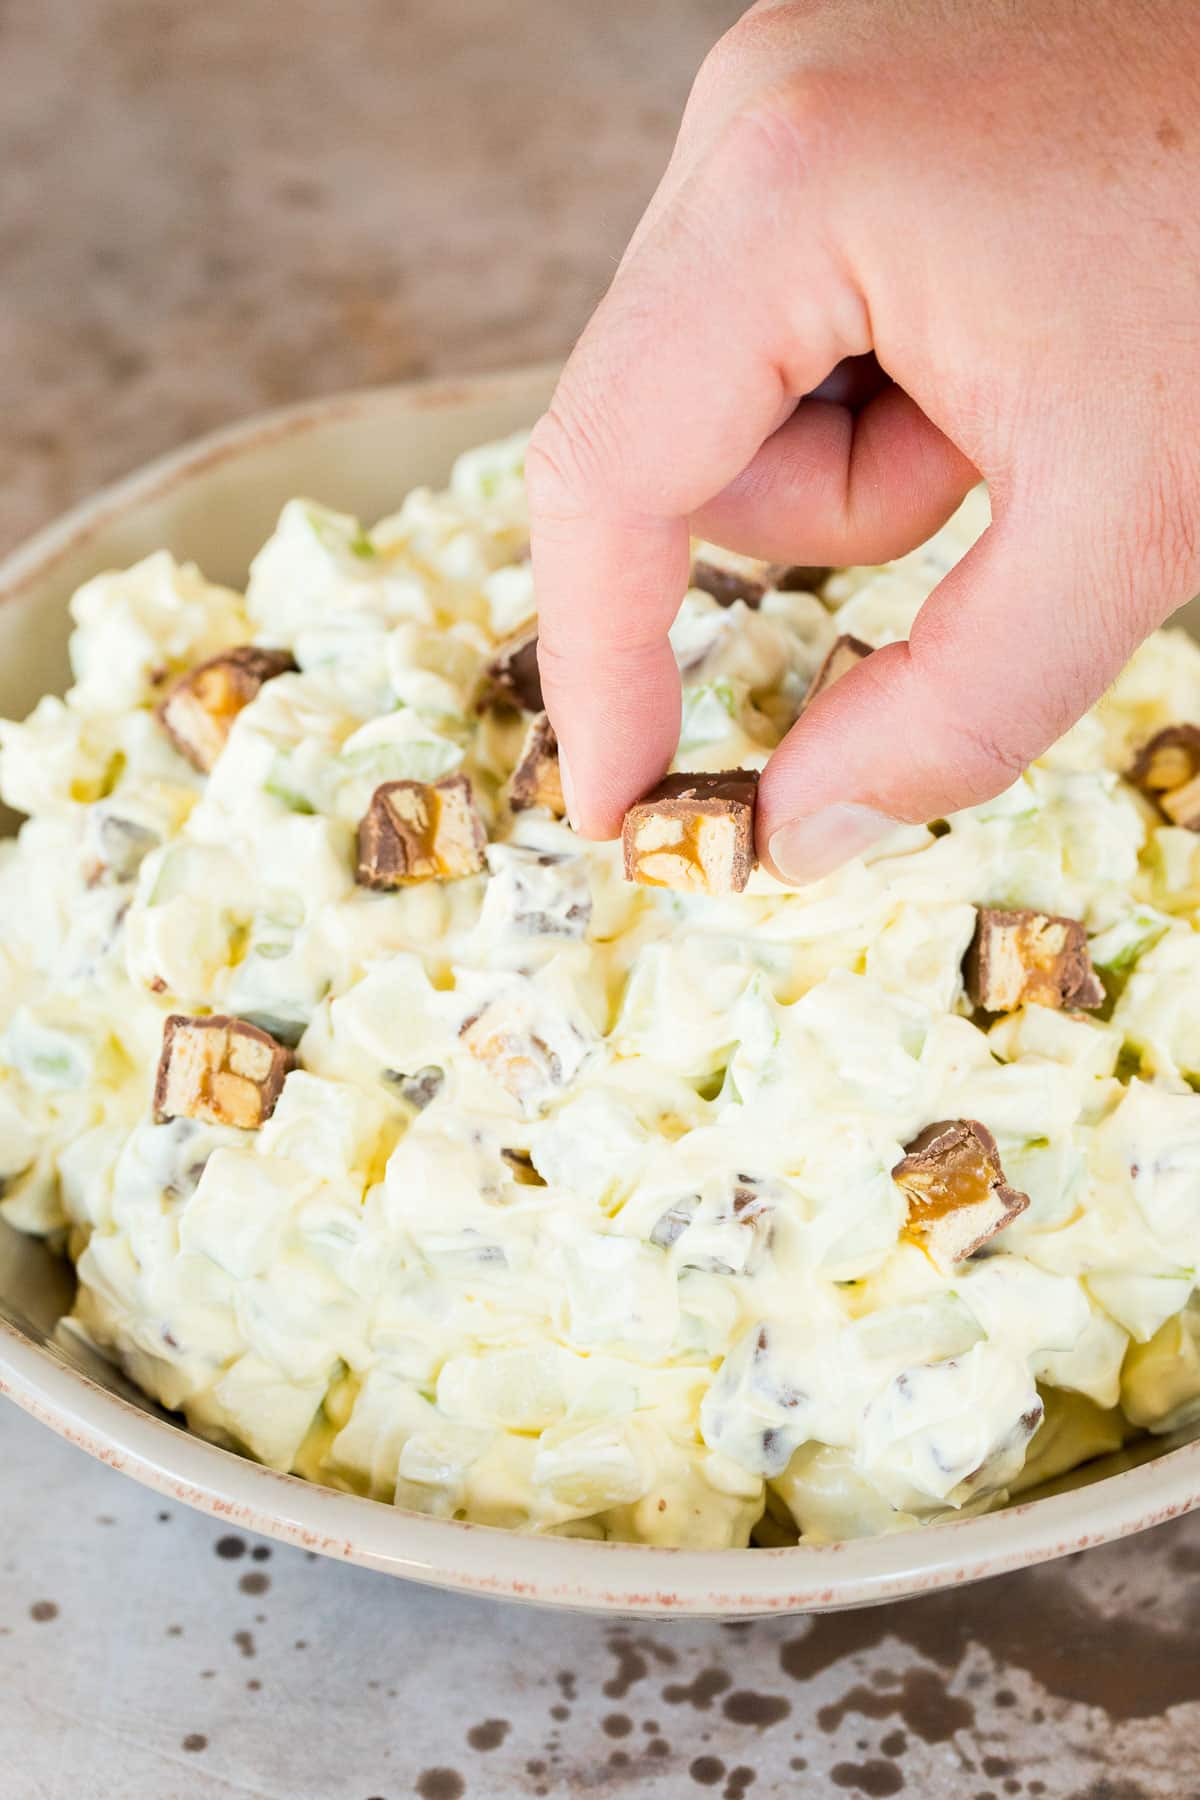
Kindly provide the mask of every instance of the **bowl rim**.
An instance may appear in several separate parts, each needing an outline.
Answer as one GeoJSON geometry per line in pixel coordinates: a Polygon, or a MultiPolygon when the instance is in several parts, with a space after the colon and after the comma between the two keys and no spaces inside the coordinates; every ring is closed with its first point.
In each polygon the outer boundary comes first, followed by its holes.
{"type": "MultiPolygon", "coordinates": [[[[0,1317],[0,1391],[67,1441],[158,1492],[235,1525],[333,1557],[443,1588],[563,1608],[621,1615],[742,1617],[795,1614],[875,1604],[978,1580],[1132,1534],[1200,1505],[1200,1440],[1077,1490],[1013,1504],[1001,1511],[844,1543],[727,1550],[673,1549],[529,1534],[415,1513],[280,1473],[205,1440],[104,1388],[57,1354],[0,1317]]],[[[420,413],[471,407],[542,390],[556,365],[548,363],[487,374],[422,380],[341,393],[252,416],[163,455],[94,494],[33,535],[0,561],[0,606],[53,576],[56,565],[127,510],[203,478],[210,469],[285,439],[384,408],[420,413]]]]}

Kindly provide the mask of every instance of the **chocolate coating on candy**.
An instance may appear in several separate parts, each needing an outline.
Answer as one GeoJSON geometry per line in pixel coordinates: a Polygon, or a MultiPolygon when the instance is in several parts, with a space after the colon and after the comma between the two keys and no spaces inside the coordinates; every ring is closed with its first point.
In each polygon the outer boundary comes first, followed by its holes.
{"type": "Polygon", "coordinates": [[[1187,724],[1168,727],[1158,733],[1143,746],[1127,774],[1127,779],[1155,803],[1170,823],[1189,830],[1200,831],[1200,728],[1187,724]]]}
{"type": "Polygon", "coordinates": [[[892,1169],[892,1177],[907,1195],[908,1215],[904,1234],[923,1247],[939,1266],[948,1267],[974,1253],[1028,1208],[1029,1196],[1006,1185],[995,1139],[987,1128],[976,1120],[961,1119],[930,1124],[907,1146],[904,1158],[892,1169]]]}
{"type": "Polygon", "coordinates": [[[964,959],[963,974],[971,1002],[990,1012],[1009,1012],[1029,1002],[1057,1009],[1082,1010],[1101,1005],[1106,993],[1092,966],[1085,929],[1079,921],[1026,909],[1009,911],[980,907],[973,939],[964,959]]]}
{"type": "Polygon", "coordinates": [[[528,712],[541,713],[544,707],[537,653],[538,634],[536,626],[524,627],[501,644],[485,671],[484,702],[497,701],[528,712]]]}
{"type": "Polygon", "coordinates": [[[483,868],[487,832],[474,804],[470,783],[466,776],[458,773],[431,784],[408,780],[389,781],[376,789],[358,829],[357,883],[385,891],[428,880],[456,879],[483,868]]]}
{"type": "Polygon", "coordinates": [[[647,885],[714,894],[743,891],[756,864],[754,844],[754,813],[758,771],[739,769],[725,771],[670,774],[626,814],[623,830],[625,878],[647,885]]]}
{"type": "Polygon", "coordinates": [[[707,593],[720,605],[728,607],[740,600],[752,609],[757,609],[768,590],[817,592],[833,571],[827,566],[777,564],[718,550],[710,545],[704,554],[693,562],[689,586],[707,593]]]}
{"type": "Polygon", "coordinates": [[[154,1092],[154,1119],[161,1124],[179,1116],[244,1129],[255,1129],[271,1116],[286,1076],[297,1064],[291,1051],[268,1033],[246,1021],[223,1015],[200,1016],[172,1015],[166,1018],[154,1092]]]}
{"type": "Polygon", "coordinates": [[[830,687],[852,668],[872,654],[872,646],[849,634],[843,634],[836,639],[814,676],[804,699],[802,710],[811,704],[816,697],[830,687]]]}
{"type": "Polygon", "coordinates": [[[169,690],[157,709],[157,717],[178,751],[201,773],[210,773],[224,746],[235,718],[257,695],[264,683],[285,673],[295,672],[298,667],[290,652],[243,646],[213,657],[189,671],[169,690]]]}
{"type": "Polygon", "coordinates": [[[545,807],[556,817],[564,817],[566,810],[559,767],[557,739],[546,712],[540,712],[531,720],[522,748],[521,754],[510,781],[509,796],[512,811],[519,811],[539,806],[545,807]]]}

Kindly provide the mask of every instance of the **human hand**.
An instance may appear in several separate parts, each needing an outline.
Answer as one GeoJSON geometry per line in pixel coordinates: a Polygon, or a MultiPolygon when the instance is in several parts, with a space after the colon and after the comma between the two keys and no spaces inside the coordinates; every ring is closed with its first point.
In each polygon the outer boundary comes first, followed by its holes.
{"type": "Polygon", "coordinates": [[[788,881],[817,879],[901,821],[921,822],[995,795],[1097,698],[1141,639],[1200,585],[1200,15],[1189,1],[927,0],[784,0],[754,7],[712,51],[694,86],[668,170],[533,436],[527,461],[543,685],[567,774],[573,820],[589,836],[615,835],[627,806],[660,776],[677,747],[680,681],[666,635],[687,583],[689,532],[783,563],[871,563],[910,550],[946,518],[980,472],[992,494],[993,526],[923,606],[909,642],[880,649],[815,701],[773,754],[759,785],[760,856],[788,881]],[[870,351],[889,379],[857,410],[828,397],[870,351]]]}

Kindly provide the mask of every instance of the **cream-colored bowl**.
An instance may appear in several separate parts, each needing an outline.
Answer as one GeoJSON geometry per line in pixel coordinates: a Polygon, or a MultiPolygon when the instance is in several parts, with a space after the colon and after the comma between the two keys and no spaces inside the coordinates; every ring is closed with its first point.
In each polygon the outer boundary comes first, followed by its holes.
{"type": "MultiPolygon", "coordinates": [[[[862,1605],[977,1579],[1131,1533],[1193,1507],[1200,1498],[1200,1444],[1148,1444],[1138,1453],[1092,1465],[1062,1491],[990,1515],[839,1546],[715,1552],[676,1551],[522,1535],[421,1516],[279,1475],[200,1440],[147,1401],[107,1364],[54,1343],[53,1325],[71,1305],[72,1273],[41,1244],[0,1225],[0,1389],[39,1419],[95,1456],[160,1491],[246,1527],[390,1573],[452,1588],[566,1607],[633,1614],[750,1616],[862,1605]]],[[[163,545],[198,562],[213,579],[241,586],[250,557],[270,532],[283,501],[299,492],[370,518],[391,510],[410,485],[443,481],[457,452],[532,421],[548,396],[553,372],[540,370],[364,393],[305,406],[233,429],[155,464],[70,514],[0,566],[0,715],[23,715],[44,691],[61,691],[66,682],[67,599],[79,582],[163,545]]]]}

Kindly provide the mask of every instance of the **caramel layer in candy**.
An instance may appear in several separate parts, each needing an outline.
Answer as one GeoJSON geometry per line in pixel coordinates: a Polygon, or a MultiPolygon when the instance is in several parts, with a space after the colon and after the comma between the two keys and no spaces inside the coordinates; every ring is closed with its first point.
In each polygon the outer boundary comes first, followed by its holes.
{"type": "Polygon", "coordinates": [[[945,1268],[968,1257],[1024,1212],[1029,1204],[1028,1196],[1006,1185],[994,1136],[978,1121],[961,1119],[930,1124],[906,1147],[906,1155],[891,1173],[909,1200],[905,1235],[925,1248],[934,1261],[945,1268]]]}
{"type": "Polygon", "coordinates": [[[1190,725],[1166,727],[1142,747],[1126,777],[1158,805],[1163,814],[1173,825],[1200,832],[1200,728],[1190,725]]]}
{"type": "Polygon", "coordinates": [[[755,866],[754,811],[758,772],[736,769],[714,773],[681,773],[669,775],[625,815],[623,833],[625,878],[647,885],[714,894],[742,892],[755,866]]]}
{"type": "Polygon", "coordinates": [[[470,781],[459,773],[431,785],[411,780],[393,780],[378,787],[358,828],[357,883],[371,888],[390,889],[424,881],[453,879],[477,872],[483,866],[487,832],[473,802],[470,781]]]}
{"type": "Polygon", "coordinates": [[[817,671],[804,698],[803,707],[809,706],[818,695],[830,687],[853,667],[872,654],[872,646],[849,634],[843,634],[836,639],[817,671]]]}
{"type": "Polygon", "coordinates": [[[483,703],[498,701],[528,712],[539,713],[544,708],[537,654],[538,633],[536,625],[525,627],[502,643],[485,669],[483,703]]]}
{"type": "Polygon", "coordinates": [[[757,608],[768,590],[817,592],[833,570],[826,566],[776,564],[722,550],[715,546],[705,546],[703,553],[693,561],[689,585],[707,593],[722,606],[729,606],[740,600],[752,609],[757,608]]]}
{"type": "Polygon", "coordinates": [[[292,1052],[268,1033],[245,1021],[222,1015],[199,1017],[172,1015],[166,1019],[154,1093],[154,1118],[160,1124],[178,1116],[253,1130],[270,1117],[288,1072],[296,1065],[292,1052]]]}
{"type": "Polygon", "coordinates": [[[235,718],[254,699],[265,682],[298,668],[290,652],[243,646],[218,655],[192,669],[174,685],[157,708],[157,716],[177,749],[202,773],[210,772],[223,748],[235,718]]]}
{"type": "Polygon", "coordinates": [[[990,1012],[1011,1012],[1027,1002],[1069,1011],[1102,1005],[1106,993],[1091,963],[1085,929],[1079,921],[1029,910],[1002,910],[980,907],[974,936],[964,959],[963,972],[968,994],[973,1003],[990,1012]]]}
{"type": "Polygon", "coordinates": [[[512,809],[518,811],[540,806],[546,808],[557,817],[563,817],[566,811],[559,767],[557,738],[545,712],[539,712],[531,721],[510,784],[509,796],[512,809]]]}

